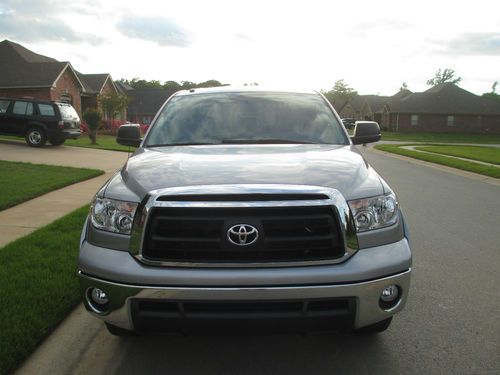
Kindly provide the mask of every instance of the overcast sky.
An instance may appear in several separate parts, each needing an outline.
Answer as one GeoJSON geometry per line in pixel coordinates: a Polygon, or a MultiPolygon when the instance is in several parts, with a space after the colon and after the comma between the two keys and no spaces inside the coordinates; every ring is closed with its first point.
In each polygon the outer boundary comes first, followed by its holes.
{"type": "Polygon", "coordinates": [[[489,91],[494,81],[500,81],[500,1],[405,1],[358,1],[274,0],[230,1],[214,0],[114,1],[81,0],[77,2],[65,0],[0,0],[0,40],[7,39],[17,42],[38,53],[64,61],[70,61],[74,68],[84,73],[111,73],[114,79],[139,77],[145,79],[202,81],[213,79],[236,85],[253,82],[268,86],[330,89],[336,80],[343,79],[362,94],[394,95],[404,80],[412,91],[426,90],[426,80],[432,77],[438,68],[453,68],[463,79],[461,87],[478,94],[489,91]]]}

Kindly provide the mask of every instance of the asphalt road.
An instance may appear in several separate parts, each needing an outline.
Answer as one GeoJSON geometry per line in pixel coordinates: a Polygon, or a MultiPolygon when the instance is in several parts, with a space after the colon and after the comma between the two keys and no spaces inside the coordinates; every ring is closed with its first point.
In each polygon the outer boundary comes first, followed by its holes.
{"type": "Polygon", "coordinates": [[[409,301],[405,310],[396,317],[388,331],[377,336],[368,337],[359,335],[328,333],[301,335],[236,336],[166,336],[127,338],[123,339],[110,336],[99,322],[83,313],[78,327],[63,327],[64,341],[55,344],[59,364],[70,351],[77,352],[77,361],[59,368],[75,374],[274,374],[500,374],[500,245],[498,241],[500,229],[500,186],[366,151],[366,157],[397,192],[410,226],[414,258],[413,277],[409,301]]]}

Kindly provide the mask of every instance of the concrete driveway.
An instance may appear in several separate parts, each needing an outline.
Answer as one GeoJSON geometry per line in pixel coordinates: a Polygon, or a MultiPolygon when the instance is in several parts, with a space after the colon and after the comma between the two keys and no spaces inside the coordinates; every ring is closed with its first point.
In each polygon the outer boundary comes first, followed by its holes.
{"type": "Polygon", "coordinates": [[[127,153],[65,146],[37,148],[28,147],[25,143],[0,141],[0,160],[16,161],[96,169],[104,170],[105,174],[101,176],[62,188],[0,212],[0,247],[41,227],[90,202],[93,196],[97,191],[115,171],[125,163],[128,157],[127,153]]]}

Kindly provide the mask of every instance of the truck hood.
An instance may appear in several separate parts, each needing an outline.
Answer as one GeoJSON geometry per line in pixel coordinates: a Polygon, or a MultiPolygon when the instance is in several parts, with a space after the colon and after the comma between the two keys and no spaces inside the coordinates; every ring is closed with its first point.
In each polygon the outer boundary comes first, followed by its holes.
{"type": "Polygon", "coordinates": [[[280,184],[309,185],[333,188],[339,190],[347,200],[378,195],[384,193],[384,188],[378,175],[368,164],[354,146],[347,145],[243,145],[181,146],[140,149],[129,159],[119,174],[115,175],[105,189],[105,197],[126,200],[141,200],[149,191],[163,188],[199,185],[251,184],[280,184]]]}

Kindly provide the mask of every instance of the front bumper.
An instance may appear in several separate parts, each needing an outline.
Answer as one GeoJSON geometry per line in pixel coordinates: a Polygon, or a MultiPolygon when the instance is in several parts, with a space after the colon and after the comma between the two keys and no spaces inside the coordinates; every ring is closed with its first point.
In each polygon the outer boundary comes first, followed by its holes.
{"type": "MultiPolygon", "coordinates": [[[[178,287],[130,285],[103,280],[79,272],[82,291],[86,308],[92,313],[110,324],[130,330],[138,329],[134,325],[134,311],[133,307],[135,301],[171,301],[175,302],[202,301],[232,302],[237,301],[296,301],[344,298],[354,301],[353,318],[352,328],[360,328],[381,321],[393,315],[402,309],[405,305],[409,289],[411,268],[403,272],[374,280],[361,282],[329,285],[287,286],[267,287],[178,287]],[[380,308],[379,301],[381,290],[390,285],[397,285],[401,292],[399,300],[393,307],[386,309],[380,308]],[[110,301],[105,312],[96,311],[87,298],[89,288],[99,288],[108,294],[110,301]]],[[[184,315],[182,321],[189,324],[189,316],[184,315]]],[[[299,315],[296,320],[300,321],[299,315]]]]}

